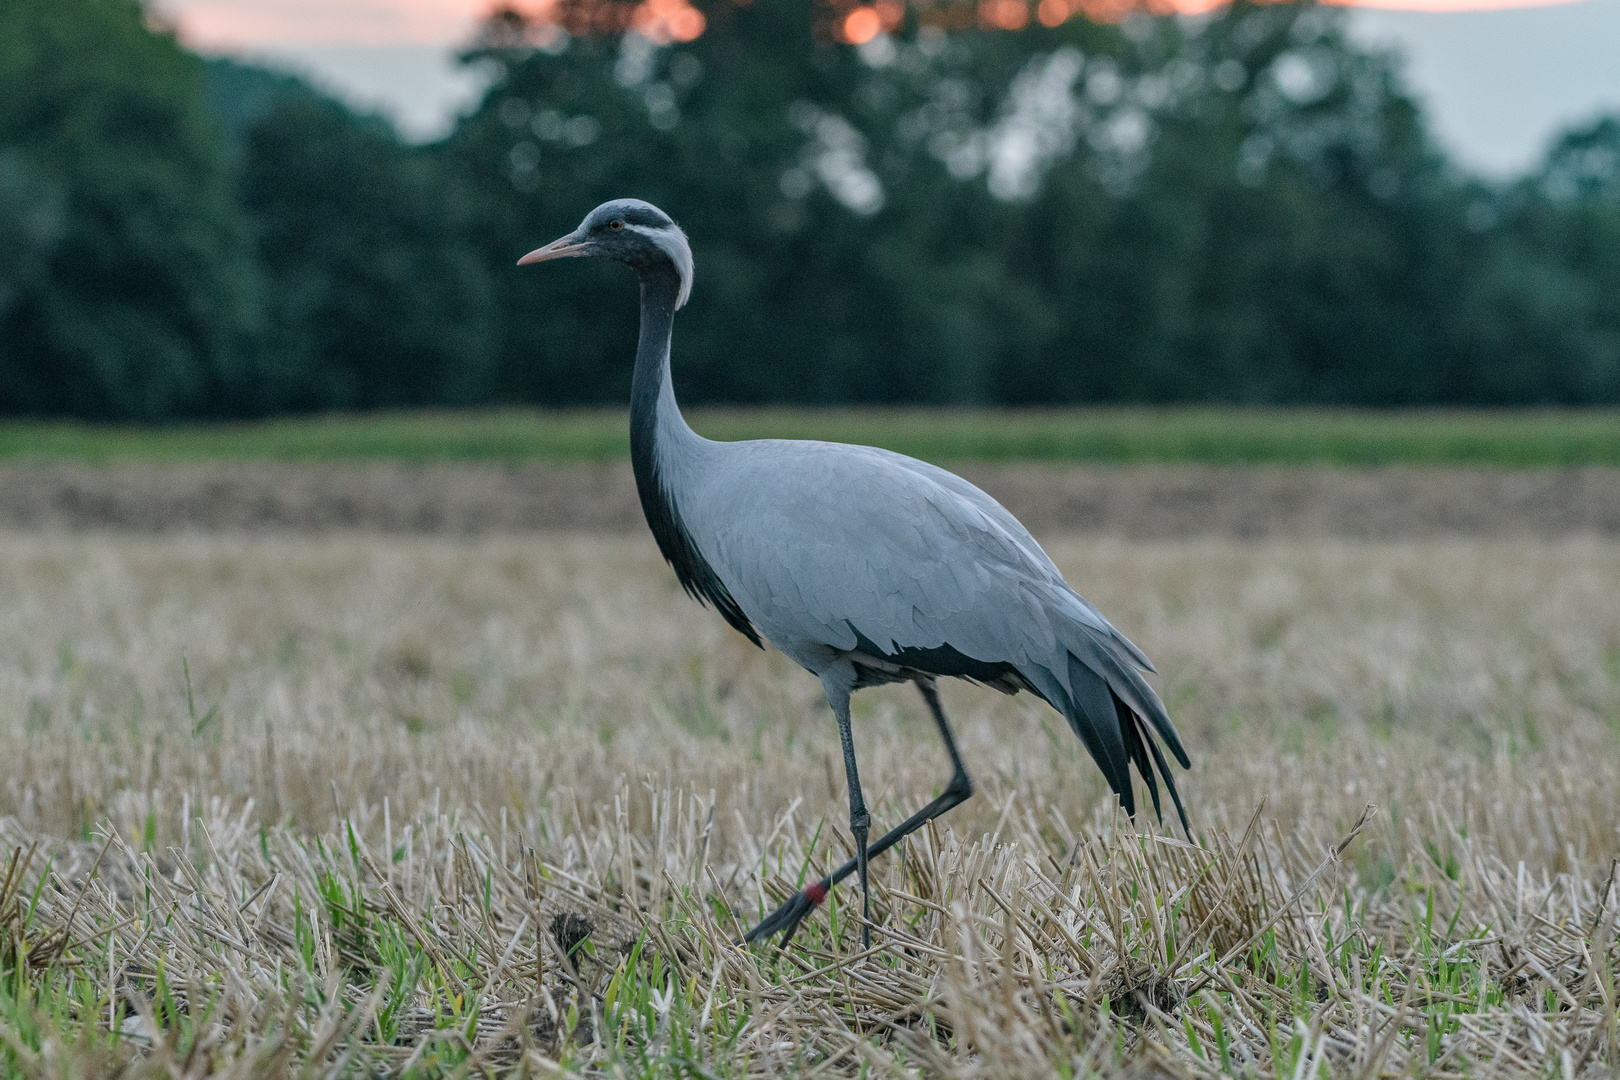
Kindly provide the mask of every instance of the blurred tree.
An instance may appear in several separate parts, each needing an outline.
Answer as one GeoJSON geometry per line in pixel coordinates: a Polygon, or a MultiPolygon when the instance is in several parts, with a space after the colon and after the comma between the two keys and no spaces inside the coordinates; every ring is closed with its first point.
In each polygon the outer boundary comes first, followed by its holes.
{"type": "Polygon", "coordinates": [[[255,326],[253,265],[232,205],[225,164],[202,94],[202,62],[179,47],[169,34],[149,27],[136,0],[7,0],[0,8],[0,279],[0,410],[12,413],[66,413],[94,417],[154,418],[208,409],[241,374],[243,332],[255,326]]]}
{"type": "Polygon", "coordinates": [[[1435,399],[1439,360],[1430,315],[1462,268],[1447,246],[1456,229],[1442,160],[1429,145],[1390,59],[1351,48],[1336,12],[1308,6],[1237,3],[1195,28],[1169,20],[1134,23],[1128,65],[1091,65],[1084,97],[1124,103],[1088,134],[1089,153],[1071,155],[1055,167],[1037,200],[1038,218],[1062,224],[1037,233],[1038,257],[1031,261],[1077,312],[1049,351],[1024,357],[1029,369],[1010,382],[1031,388],[1028,400],[1189,400],[1398,404],[1435,399]],[[1088,233],[1077,233],[1068,206],[1078,202],[1105,208],[1088,233]],[[1083,371],[1085,356],[1110,358],[1095,371],[1083,371]],[[1067,389],[1051,381],[1067,369],[1077,376],[1067,389]]]}
{"type": "MultiPolygon", "coordinates": [[[[1006,6],[907,8],[807,5],[789,0],[703,3],[697,39],[677,42],[666,26],[621,33],[651,11],[680,13],[684,0],[649,6],[603,0],[564,0],[544,23],[498,12],[467,60],[495,68],[490,92],[442,151],[480,186],[490,263],[569,225],[601,199],[632,192],[671,208],[697,237],[701,278],[680,343],[682,388],[696,400],[1035,402],[1162,400],[1408,404],[1502,400],[1491,366],[1520,371],[1520,396],[1550,376],[1501,333],[1482,333],[1469,297],[1497,312],[1552,310],[1529,302],[1551,266],[1501,254],[1498,232],[1468,225],[1473,188],[1451,174],[1401,85],[1396,58],[1354,47],[1337,12],[1311,5],[1236,3],[1199,22],[1131,15],[1118,25],[1092,24],[1069,9],[1013,34],[989,25],[1006,6]],[[876,21],[859,46],[839,41],[865,12],[876,21]]],[[[601,290],[609,267],[547,278],[503,272],[503,308],[517,313],[500,353],[504,396],[554,402],[622,400],[634,330],[631,295],[601,290]]],[[[1541,322],[1504,314],[1532,335],[1541,322]]]]}
{"type": "MultiPolygon", "coordinates": [[[[561,403],[623,400],[635,330],[633,293],[602,288],[616,268],[592,266],[545,279],[510,268],[511,259],[540,234],[564,231],[603,199],[631,192],[671,208],[698,241],[700,278],[681,337],[678,381],[695,400],[845,402],[994,400],[996,358],[1018,348],[1025,318],[1046,319],[1035,298],[1009,290],[1002,256],[1012,243],[1013,208],[950,173],[949,152],[929,152],[930,124],[989,119],[1030,51],[1016,36],[974,30],[955,38],[917,25],[857,49],[827,36],[823,8],[791,0],[709,4],[701,10],[705,33],[687,42],[638,34],[569,34],[565,27],[624,26],[635,6],[595,0],[554,7],[556,24],[533,24],[512,10],[493,17],[468,61],[494,67],[492,87],[478,110],[460,124],[443,149],[448,162],[479,183],[490,262],[502,261],[503,309],[513,313],[500,357],[504,396],[561,403]]],[[[1077,21],[1060,31],[1070,41],[1117,43],[1119,30],[1077,21]]]]}
{"type": "Polygon", "coordinates": [[[269,323],[251,385],[239,405],[251,412],[296,409],[465,405],[488,401],[493,393],[494,313],[485,258],[467,241],[469,213],[458,183],[421,149],[405,146],[383,121],[356,116],[336,102],[303,89],[264,101],[245,129],[238,184],[242,208],[253,224],[269,323]]]}
{"type": "Polygon", "coordinates": [[[1483,199],[1473,207],[1475,229],[1488,230],[1496,239],[1490,259],[1472,283],[1477,317],[1459,331],[1470,335],[1487,361],[1480,364],[1470,396],[1496,403],[1576,404],[1620,401],[1620,117],[1607,117],[1563,133],[1554,143],[1540,170],[1508,193],[1495,207],[1483,199]]]}
{"type": "Polygon", "coordinates": [[[843,403],[1298,402],[1378,405],[1620,402],[1620,119],[1566,132],[1536,175],[1506,186],[1460,177],[1430,143],[1394,58],[1353,44],[1334,9],[1240,1],[1197,20],[1146,15],[1126,0],[554,0],[537,16],[495,11],[465,61],[488,69],[489,92],[443,143],[419,148],[286,74],[186,54],[130,0],[14,0],[0,8],[0,411],[150,418],[484,402],[623,403],[634,345],[636,300],[617,267],[592,263],[544,275],[512,266],[521,252],[570,228],[598,201],[630,193],[664,205],[694,236],[700,276],[677,342],[679,387],[691,401],[843,403]]]}
{"type": "Polygon", "coordinates": [[[209,109],[222,124],[228,152],[235,158],[244,148],[248,130],[278,105],[289,99],[330,100],[298,76],[228,57],[205,57],[204,96],[209,109]]]}
{"type": "Polygon", "coordinates": [[[24,154],[8,148],[0,151],[0,326],[11,311],[45,276],[50,256],[63,231],[62,193],[41,175],[24,154]]]}

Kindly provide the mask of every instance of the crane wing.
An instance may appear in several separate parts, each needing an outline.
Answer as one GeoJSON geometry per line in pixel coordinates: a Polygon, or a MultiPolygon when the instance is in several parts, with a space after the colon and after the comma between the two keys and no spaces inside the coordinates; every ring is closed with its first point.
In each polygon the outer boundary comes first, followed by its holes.
{"type": "Polygon", "coordinates": [[[1154,765],[1164,765],[1151,728],[1185,767],[1189,760],[1162,704],[1136,669],[1152,669],[1145,656],[1072,588],[1024,527],[988,495],[947,471],[886,451],[838,444],[768,440],[715,445],[726,455],[725,467],[704,469],[705,479],[688,489],[681,509],[695,542],[748,616],[778,648],[814,672],[831,655],[879,653],[880,659],[943,673],[982,678],[981,670],[1014,669],[1023,682],[1064,713],[1129,811],[1135,811],[1128,765],[1135,760],[1158,804],[1154,765]],[[987,667],[930,665],[957,656],[987,667]]]}

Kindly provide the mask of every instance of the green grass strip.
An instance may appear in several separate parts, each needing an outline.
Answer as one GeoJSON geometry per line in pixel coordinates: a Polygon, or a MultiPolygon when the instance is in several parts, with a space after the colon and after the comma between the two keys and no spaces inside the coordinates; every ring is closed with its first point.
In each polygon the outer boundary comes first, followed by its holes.
{"type": "MultiPolygon", "coordinates": [[[[1435,411],[1173,408],[1012,410],[848,409],[710,409],[691,412],[693,427],[712,438],[811,438],[876,445],[935,461],[1031,461],[1104,463],[1323,464],[1351,466],[1394,464],[1467,464],[1512,467],[1620,465],[1620,410],[1435,411]]],[[[65,422],[14,421],[0,424],[0,460],[11,462],[402,461],[560,462],[622,460],[628,456],[627,417],[619,410],[506,410],[328,415],[252,422],[155,426],[104,426],[65,422]]]]}

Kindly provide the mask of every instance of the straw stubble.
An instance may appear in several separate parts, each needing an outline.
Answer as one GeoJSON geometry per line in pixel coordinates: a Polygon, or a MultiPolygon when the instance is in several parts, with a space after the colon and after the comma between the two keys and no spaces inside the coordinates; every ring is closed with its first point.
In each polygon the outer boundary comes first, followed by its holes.
{"type": "MultiPolygon", "coordinates": [[[[850,852],[836,735],[814,680],[690,603],[643,539],[119,538],[12,535],[0,547],[0,744],[6,866],[0,866],[0,1037],[25,1074],[114,1064],[264,1075],[313,1058],[322,1071],[597,1068],[627,1074],[777,1075],[784,1072],[1029,1076],[1065,1069],[1280,1075],[1547,1071],[1605,1076],[1617,1057],[1614,970],[1620,774],[1620,545],[1603,542],[1270,543],[1055,541],[1049,549],[1073,582],[1151,655],[1196,765],[1184,782],[1196,843],[1114,811],[1099,774],[1057,716],[1038,702],[957,684],[945,696],[980,794],[873,866],[875,949],[861,956],[857,908],[836,895],[785,952],[732,944],[760,913],[850,852]]],[[[856,733],[876,824],[898,820],[937,792],[949,772],[919,699],[901,687],[857,696],[856,733]]]]}

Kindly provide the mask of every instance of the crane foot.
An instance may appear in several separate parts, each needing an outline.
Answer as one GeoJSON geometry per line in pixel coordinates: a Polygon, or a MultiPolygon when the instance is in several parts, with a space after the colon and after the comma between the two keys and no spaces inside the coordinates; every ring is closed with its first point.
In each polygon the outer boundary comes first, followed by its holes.
{"type": "Polygon", "coordinates": [[[824,878],[807,886],[784,902],[781,906],[745,935],[743,942],[752,943],[766,939],[780,932],[784,934],[779,947],[785,947],[794,935],[801,921],[827,898],[832,884],[830,878],[824,878]]]}

